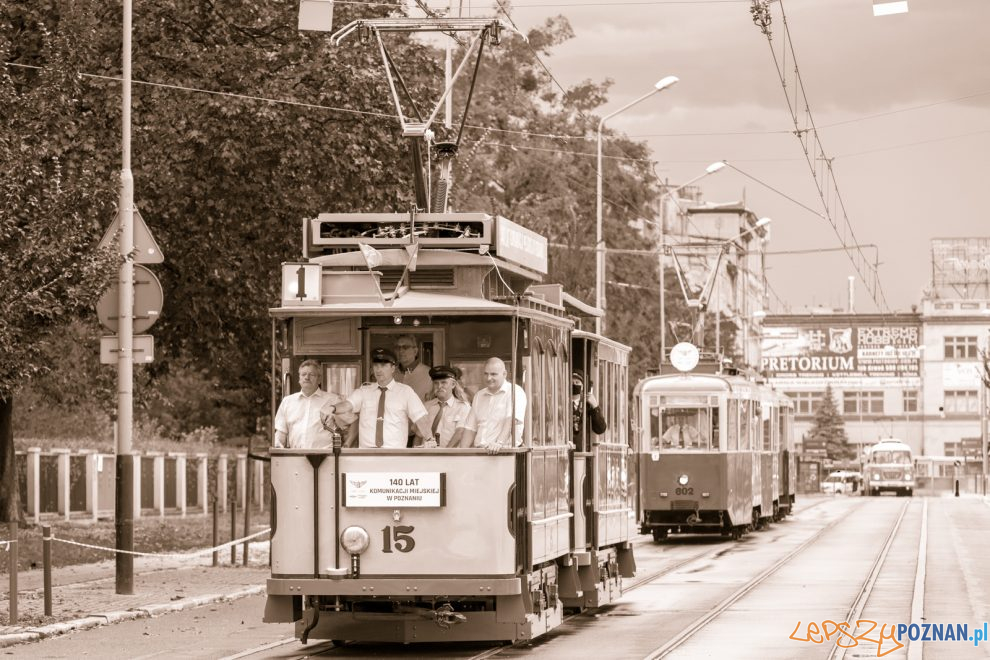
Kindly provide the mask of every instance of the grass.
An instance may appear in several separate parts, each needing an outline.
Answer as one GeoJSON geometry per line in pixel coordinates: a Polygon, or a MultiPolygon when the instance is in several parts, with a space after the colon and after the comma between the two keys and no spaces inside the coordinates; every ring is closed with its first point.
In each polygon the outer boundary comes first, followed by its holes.
{"type": "MultiPolygon", "coordinates": [[[[163,519],[156,517],[139,518],[134,521],[134,551],[157,553],[181,552],[207,548],[214,546],[212,534],[213,522],[211,516],[196,515],[185,518],[169,517],[163,519]]],[[[115,528],[112,520],[101,520],[97,522],[51,521],[54,537],[109,548],[115,547],[115,528]]],[[[55,541],[52,545],[52,564],[54,568],[113,559],[114,554],[109,551],[83,547],[55,541]]],[[[41,528],[32,526],[20,529],[18,533],[18,566],[20,571],[43,568],[43,549],[41,528]]],[[[219,544],[233,539],[230,534],[230,513],[222,514],[219,523],[219,544]]],[[[268,515],[253,513],[252,518],[252,532],[268,526],[268,515]]],[[[237,515],[237,538],[243,536],[243,513],[239,511],[237,515]]],[[[8,574],[8,563],[5,557],[0,566],[0,575],[8,574]]],[[[6,537],[6,530],[0,530],[0,534],[6,537]]]]}

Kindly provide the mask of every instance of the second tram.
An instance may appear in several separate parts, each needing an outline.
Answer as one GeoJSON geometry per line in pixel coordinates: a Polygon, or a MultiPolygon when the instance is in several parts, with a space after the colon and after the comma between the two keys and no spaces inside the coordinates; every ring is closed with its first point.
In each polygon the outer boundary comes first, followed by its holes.
{"type": "Polygon", "coordinates": [[[639,511],[641,532],[652,534],[654,540],[662,540],[672,533],[716,533],[738,538],[746,531],[766,525],[790,512],[794,502],[795,482],[792,431],[794,410],[789,399],[768,387],[737,375],[719,375],[708,373],[685,373],[647,378],[635,387],[634,406],[637,419],[636,442],[638,449],[639,511]]]}

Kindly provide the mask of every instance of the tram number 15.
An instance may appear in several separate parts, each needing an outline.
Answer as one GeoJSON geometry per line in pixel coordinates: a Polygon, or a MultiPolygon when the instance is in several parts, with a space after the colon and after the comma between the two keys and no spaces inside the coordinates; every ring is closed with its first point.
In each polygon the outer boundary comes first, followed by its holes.
{"type": "Polygon", "coordinates": [[[393,548],[399,552],[407,553],[413,550],[415,546],[415,541],[411,535],[414,530],[414,526],[396,525],[394,526],[387,526],[382,529],[383,549],[383,553],[393,553],[393,548]]]}

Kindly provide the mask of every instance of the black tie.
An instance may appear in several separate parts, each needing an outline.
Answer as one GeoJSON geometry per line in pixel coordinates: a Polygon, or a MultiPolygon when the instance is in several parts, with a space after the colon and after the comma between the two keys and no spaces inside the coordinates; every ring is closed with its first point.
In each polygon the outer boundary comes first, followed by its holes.
{"type": "Polygon", "coordinates": [[[375,443],[376,447],[382,447],[384,443],[384,430],[383,426],[384,422],[385,406],[385,399],[388,387],[378,386],[381,393],[378,405],[376,424],[376,434],[375,443]]]}
{"type": "Polygon", "coordinates": [[[432,425],[431,432],[434,438],[439,443],[439,439],[438,430],[444,414],[444,409],[448,404],[442,401],[439,404],[439,409],[437,414],[434,420],[432,425]]]}

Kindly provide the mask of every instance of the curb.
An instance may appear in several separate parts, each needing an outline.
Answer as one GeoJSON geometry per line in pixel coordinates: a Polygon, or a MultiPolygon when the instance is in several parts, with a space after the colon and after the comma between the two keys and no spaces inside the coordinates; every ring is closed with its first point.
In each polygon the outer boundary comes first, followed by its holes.
{"type": "Polygon", "coordinates": [[[136,619],[155,618],[165,614],[181,611],[219,602],[228,602],[251,596],[265,593],[266,589],[264,585],[245,588],[228,594],[212,594],[181,599],[172,603],[146,606],[124,611],[114,611],[106,613],[93,614],[77,619],[29,629],[23,632],[0,634],[0,648],[38,641],[77,630],[83,630],[136,619]]]}

